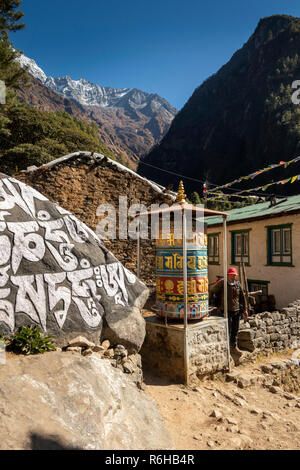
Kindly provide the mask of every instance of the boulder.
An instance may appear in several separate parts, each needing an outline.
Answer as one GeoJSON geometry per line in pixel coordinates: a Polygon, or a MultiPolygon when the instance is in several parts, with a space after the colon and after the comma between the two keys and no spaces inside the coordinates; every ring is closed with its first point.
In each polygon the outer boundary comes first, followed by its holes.
{"type": "Polygon", "coordinates": [[[153,400],[144,392],[138,389],[127,374],[111,366],[110,362],[102,359],[96,354],[84,357],[67,352],[49,352],[42,355],[19,357],[8,360],[5,366],[0,366],[0,394],[1,398],[0,411],[0,449],[88,449],[103,450],[168,449],[172,448],[172,441],[153,400]]]}
{"type": "Polygon", "coordinates": [[[74,338],[69,342],[68,347],[72,347],[89,348],[94,348],[95,346],[95,344],[90,341],[86,338],[82,336],[77,336],[79,337],[74,338]]]}
{"type": "Polygon", "coordinates": [[[144,341],[146,330],[145,321],[140,312],[147,299],[149,294],[148,290],[144,290],[138,298],[132,300],[133,306],[129,305],[124,308],[125,312],[120,310],[107,310],[103,324],[102,337],[109,340],[111,344],[123,344],[129,353],[135,353],[139,351],[144,341]]]}
{"type": "Polygon", "coordinates": [[[57,346],[66,346],[74,337],[81,335],[98,345],[104,320],[106,338],[112,338],[118,344],[130,345],[132,349],[138,350],[143,342],[145,334],[145,323],[140,311],[148,295],[148,289],[136,276],[124,267],[104,245],[94,232],[69,212],[49,200],[34,189],[17,180],[0,173],[0,334],[10,335],[21,325],[38,325],[44,333],[55,335],[57,346]]]}

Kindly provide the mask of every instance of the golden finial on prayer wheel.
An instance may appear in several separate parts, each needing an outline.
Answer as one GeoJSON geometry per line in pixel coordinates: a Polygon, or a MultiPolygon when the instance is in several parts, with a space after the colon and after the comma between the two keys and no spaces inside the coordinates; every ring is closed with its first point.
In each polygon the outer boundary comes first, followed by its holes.
{"type": "Polygon", "coordinates": [[[186,202],[185,197],[186,199],[186,193],[185,195],[183,183],[184,182],[180,181],[178,191],[178,193],[176,197],[176,201],[177,203],[182,204],[186,202]]]}

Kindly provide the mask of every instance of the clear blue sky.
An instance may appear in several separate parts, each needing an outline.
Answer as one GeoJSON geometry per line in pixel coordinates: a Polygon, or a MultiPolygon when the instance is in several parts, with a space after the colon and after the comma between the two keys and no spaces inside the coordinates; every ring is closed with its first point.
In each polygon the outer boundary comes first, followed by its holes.
{"type": "Polygon", "coordinates": [[[91,0],[87,1],[77,0],[24,0],[21,9],[24,13],[25,30],[12,34],[11,38],[16,48],[23,50],[26,56],[33,57],[46,74],[56,77],[68,75],[75,79],[84,78],[101,85],[119,88],[136,87],[144,91],[157,93],[180,109],[198,86],[209,76],[217,71],[247,40],[254,30],[260,18],[276,14],[288,14],[300,17],[300,0],[248,0],[247,2],[238,0],[138,0],[91,0]]]}

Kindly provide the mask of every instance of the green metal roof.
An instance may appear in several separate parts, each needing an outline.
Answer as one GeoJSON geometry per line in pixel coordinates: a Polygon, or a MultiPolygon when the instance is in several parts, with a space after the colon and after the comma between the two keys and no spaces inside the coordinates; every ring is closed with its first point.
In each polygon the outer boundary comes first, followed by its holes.
{"type": "MultiPolygon", "coordinates": [[[[293,196],[287,197],[287,200],[278,204],[277,206],[270,207],[270,201],[266,202],[252,205],[227,211],[228,215],[227,218],[227,222],[230,223],[237,222],[252,218],[254,219],[268,217],[274,217],[277,215],[283,215],[283,213],[288,213],[292,211],[300,211],[300,194],[293,196]]],[[[220,224],[223,222],[222,217],[218,216],[213,217],[208,217],[205,221],[209,227],[210,226],[220,224]]]]}

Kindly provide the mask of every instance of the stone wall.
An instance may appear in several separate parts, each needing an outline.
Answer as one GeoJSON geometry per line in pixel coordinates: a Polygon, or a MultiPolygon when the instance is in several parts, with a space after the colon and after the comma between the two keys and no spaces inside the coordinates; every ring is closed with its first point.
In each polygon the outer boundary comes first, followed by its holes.
{"type": "Polygon", "coordinates": [[[270,389],[273,393],[277,393],[279,391],[277,387],[281,386],[286,392],[299,393],[300,387],[300,360],[296,358],[292,358],[287,360],[274,362],[261,366],[261,369],[265,376],[265,385],[270,387],[270,389]]]}
{"type": "MultiPolygon", "coordinates": [[[[153,204],[172,203],[174,199],[174,193],[170,193],[164,188],[141,177],[136,173],[117,163],[112,160],[97,154],[91,156],[89,152],[79,152],[67,158],[54,161],[47,165],[28,171],[18,173],[15,177],[39,191],[49,199],[75,215],[89,227],[95,231],[101,217],[96,214],[98,206],[103,203],[108,203],[115,207],[118,214],[119,204],[119,196],[127,196],[128,208],[133,204],[142,203],[148,208],[153,204]]],[[[114,240],[104,240],[105,245],[125,267],[136,273],[137,259],[137,242],[130,239],[122,240],[118,238],[114,240]]],[[[149,285],[154,285],[155,263],[155,249],[154,240],[143,240],[141,244],[141,279],[149,285]]],[[[118,229],[118,215],[117,216],[117,231],[118,229]]],[[[132,220],[128,217],[128,223],[132,220]]]]}
{"type": "Polygon", "coordinates": [[[238,337],[238,343],[240,348],[245,349],[251,352],[255,351],[258,352],[262,351],[269,352],[300,347],[300,300],[297,300],[279,311],[271,312],[264,312],[249,318],[248,322],[241,327],[238,337]]]}
{"type": "Polygon", "coordinates": [[[143,370],[147,369],[158,375],[169,377],[176,382],[185,382],[184,367],[184,361],[183,330],[172,328],[166,328],[161,320],[154,316],[149,318],[145,318],[146,322],[146,333],[145,340],[140,351],[142,359],[143,370]]]}
{"type": "MultiPolygon", "coordinates": [[[[242,389],[257,385],[261,385],[269,389],[273,393],[281,393],[283,391],[288,393],[299,393],[300,389],[300,359],[293,357],[290,359],[283,359],[279,357],[276,361],[264,364],[260,366],[260,369],[256,368],[251,370],[244,370],[240,371],[235,369],[230,373],[226,374],[226,380],[237,384],[242,389]]],[[[284,397],[289,399],[287,394],[284,394],[284,397]]],[[[298,398],[299,404],[300,406],[300,398],[298,398]]]]}
{"type": "Polygon", "coordinates": [[[215,318],[210,318],[198,324],[196,329],[192,327],[189,331],[189,374],[191,378],[201,378],[201,376],[210,374],[228,367],[228,350],[226,336],[226,324],[223,318],[213,317],[215,318]]]}
{"type": "MultiPolygon", "coordinates": [[[[140,352],[142,356],[143,367],[151,370],[156,374],[166,376],[177,382],[185,382],[184,353],[184,332],[183,325],[170,324],[167,328],[162,321],[154,316],[146,318],[146,337],[140,352]]],[[[189,381],[226,369],[228,365],[228,358],[226,336],[226,324],[224,319],[215,317],[193,324],[189,322],[188,335],[188,352],[189,356],[188,367],[189,381]]]]}
{"type": "MultiPolygon", "coordinates": [[[[238,340],[240,348],[255,353],[248,356],[250,360],[254,359],[257,353],[268,353],[291,349],[298,349],[300,357],[300,299],[277,312],[266,312],[250,317],[246,323],[241,322],[241,327],[238,340]]],[[[140,352],[142,356],[143,367],[151,370],[157,374],[166,376],[176,381],[185,382],[184,359],[184,332],[183,325],[171,323],[166,327],[161,319],[149,315],[146,319],[146,338],[140,352]]],[[[210,317],[200,322],[194,323],[189,322],[188,337],[189,360],[188,364],[189,378],[190,382],[219,371],[225,371],[228,366],[228,354],[226,336],[226,322],[224,318],[218,317],[210,317]]],[[[269,385],[275,385],[279,380],[278,375],[275,380],[266,379],[269,385]]],[[[283,372],[282,379],[288,381],[288,377],[283,372]]]]}

